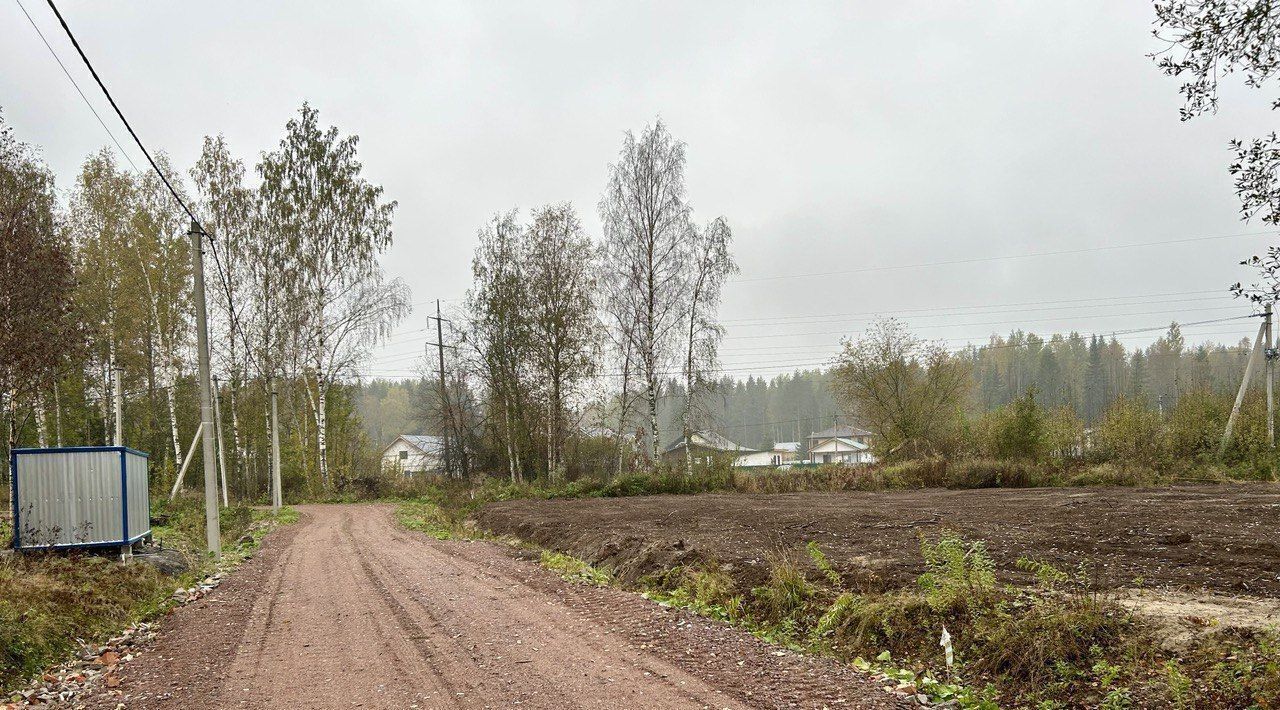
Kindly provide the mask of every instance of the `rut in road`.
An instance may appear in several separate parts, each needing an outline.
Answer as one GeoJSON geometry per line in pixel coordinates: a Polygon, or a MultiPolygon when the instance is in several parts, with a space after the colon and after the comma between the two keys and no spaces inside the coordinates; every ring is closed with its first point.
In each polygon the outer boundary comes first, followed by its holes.
{"type": "Polygon", "coordinates": [[[899,707],[906,703],[851,669],[831,661],[787,654],[736,630],[656,605],[622,591],[573,585],[495,543],[438,541],[397,527],[387,506],[303,506],[303,522],[268,538],[260,554],[206,600],[173,614],[155,646],[122,670],[123,686],[90,700],[90,707],[189,707],[428,708],[557,708],[899,707]]]}

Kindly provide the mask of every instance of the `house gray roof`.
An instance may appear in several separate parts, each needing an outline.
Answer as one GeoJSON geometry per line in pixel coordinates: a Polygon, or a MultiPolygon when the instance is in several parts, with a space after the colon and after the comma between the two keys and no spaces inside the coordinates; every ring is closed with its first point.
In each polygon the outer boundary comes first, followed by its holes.
{"type": "Polygon", "coordinates": [[[798,453],[800,446],[800,442],[776,442],[771,449],[774,451],[782,451],[794,453],[798,453]]]}
{"type": "Polygon", "coordinates": [[[867,430],[852,426],[842,425],[838,425],[822,431],[813,433],[808,438],[809,440],[820,439],[858,437],[873,436],[873,433],[867,430]]]}
{"type": "MultiPolygon", "coordinates": [[[[721,451],[736,451],[747,452],[755,450],[740,445],[715,432],[705,431],[692,432],[689,437],[694,445],[721,451]]],[[[683,448],[685,440],[683,436],[665,448],[663,453],[668,453],[683,448]]]]}
{"type": "Polygon", "coordinates": [[[402,434],[396,438],[404,440],[411,445],[425,453],[429,453],[434,454],[440,452],[443,448],[443,440],[441,437],[428,435],[418,435],[402,434]]]}

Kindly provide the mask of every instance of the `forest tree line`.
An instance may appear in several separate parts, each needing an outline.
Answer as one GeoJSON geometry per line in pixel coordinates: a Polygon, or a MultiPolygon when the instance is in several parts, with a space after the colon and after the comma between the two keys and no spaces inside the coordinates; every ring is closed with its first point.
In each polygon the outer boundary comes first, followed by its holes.
{"type": "MultiPolygon", "coordinates": [[[[1040,407],[1050,410],[1066,407],[1083,427],[1097,424],[1120,399],[1158,413],[1172,413],[1183,398],[1230,397],[1238,387],[1251,346],[1250,342],[1190,344],[1175,322],[1149,345],[1127,347],[1118,338],[1072,333],[1043,335],[1017,330],[1005,335],[992,335],[986,344],[972,346],[950,355],[963,369],[967,383],[958,410],[968,419],[976,421],[986,414],[1000,411],[1033,392],[1040,407]]],[[[698,408],[702,428],[713,430],[746,447],[763,450],[785,440],[803,443],[810,434],[838,423],[872,426],[855,408],[837,400],[832,368],[802,370],[774,376],[719,377],[701,393],[698,408]]],[[[430,377],[415,381],[375,380],[360,389],[360,408],[372,439],[386,443],[399,433],[440,433],[436,416],[439,386],[430,377]]],[[[661,386],[658,412],[660,443],[665,446],[683,436],[684,386],[678,379],[668,378],[661,386]]],[[[595,439],[594,456],[605,461],[601,451],[616,445],[612,394],[606,392],[579,426],[578,438],[595,439]]]]}
{"type": "MultiPolygon", "coordinates": [[[[231,499],[262,500],[268,493],[270,389],[279,393],[285,491],[308,495],[342,489],[369,466],[369,442],[356,414],[352,379],[370,351],[410,310],[407,287],[384,277],[378,259],[391,244],[395,203],[362,176],[355,137],[321,125],[317,110],[305,104],[288,123],[276,149],[264,152],[250,170],[221,136],[205,137],[198,160],[183,172],[163,154],[155,156],[159,169],[194,211],[206,233],[202,238],[219,430],[218,449],[231,499]]],[[[153,486],[171,486],[199,425],[193,290],[191,221],[155,171],[133,169],[107,147],[86,157],[72,185],[59,189],[37,149],[19,140],[0,117],[1,231],[0,240],[0,413],[4,426],[4,453],[16,446],[126,445],[150,452],[153,486]],[[115,441],[116,375],[120,377],[123,441],[115,441]]],[[[186,478],[189,486],[199,485],[201,467],[193,465],[186,478]]]]}

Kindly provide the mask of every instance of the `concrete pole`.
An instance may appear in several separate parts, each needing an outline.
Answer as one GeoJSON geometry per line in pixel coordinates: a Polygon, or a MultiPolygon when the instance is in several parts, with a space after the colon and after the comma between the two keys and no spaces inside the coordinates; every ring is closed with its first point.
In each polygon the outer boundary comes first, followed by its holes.
{"type": "Polygon", "coordinates": [[[202,427],[204,480],[206,515],[206,536],[208,551],[216,558],[220,557],[220,525],[216,471],[212,394],[210,382],[209,341],[203,263],[202,240],[205,235],[199,224],[193,219],[190,230],[197,333],[198,370],[202,427]]]}
{"type": "Polygon", "coordinates": [[[224,445],[224,436],[220,408],[219,382],[217,377],[213,375],[212,380],[213,408],[215,425],[218,467],[220,472],[222,503],[223,507],[229,507],[229,502],[227,486],[227,472],[224,445]]]}
{"type": "Polygon", "coordinates": [[[271,442],[272,450],[271,457],[272,509],[278,512],[282,506],[282,484],[280,446],[279,442],[278,409],[278,392],[274,377],[271,381],[271,442]]]}
{"type": "Polygon", "coordinates": [[[123,446],[123,400],[122,369],[118,364],[113,369],[114,427],[113,446],[123,446]]]}
{"type": "Polygon", "coordinates": [[[1275,442],[1274,382],[1274,371],[1273,350],[1275,343],[1273,329],[1273,303],[1268,303],[1265,308],[1265,315],[1266,343],[1264,372],[1267,409],[1267,425],[1268,443],[1272,456],[1270,476],[1273,481],[1276,477],[1276,464],[1274,456],[1275,442]]]}
{"type": "Polygon", "coordinates": [[[1271,449],[1275,449],[1275,427],[1273,381],[1274,367],[1272,352],[1274,346],[1273,333],[1273,304],[1268,303],[1265,308],[1266,349],[1265,372],[1266,381],[1265,385],[1268,419],[1267,424],[1268,444],[1271,449]]]}
{"type": "Polygon", "coordinates": [[[1247,361],[1245,371],[1222,438],[1219,451],[1219,456],[1224,455],[1231,440],[1235,424],[1239,414],[1256,362],[1260,357],[1263,344],[1267,329],[1267,322],[1260,325],[1253,348],[1247,361]]]}

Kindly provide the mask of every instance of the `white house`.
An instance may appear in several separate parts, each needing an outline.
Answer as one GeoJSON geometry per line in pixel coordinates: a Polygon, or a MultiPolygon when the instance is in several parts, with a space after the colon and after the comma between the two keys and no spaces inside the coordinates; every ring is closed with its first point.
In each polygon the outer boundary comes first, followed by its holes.
{"type": "Polygon", "coordinates": [[[382,451],[382,467],[384,471],[397,473],[407,477],[433,472],[443,471],[443,441],[441,437],[421,435],[400,435],[382,451]]]}
{"type": "Polygon", "coordinates": [[[870,441],[873,433],[856,427],[839,425],[813,434],[808,437],[809,449],[809,459],[816,463],[843,463],[860,464],[875,463],[875,458],[870,449],[870,441]]]}
{"type": "Polygon", "coordinates": [[[797,459],[800,446],[799,442],[777,442],[770,450],[760,451],[752,451],[741,455],[735,458],[734,467],[774,467],[793,462],[797,459]]]}
{"type": "MultiPolygon", "coordinates": [[[[694,464],[710,464],[715,461],[733,459],[737,456],[753,452],[753,450],[740,445],[717,433],[709,431],[697,431],[689,435],[687,444],[694,464]]],[[[667,462],[677,464],[685,461],[686,439],[682,437],[665,448],[661,456],[667,462]]]]}

